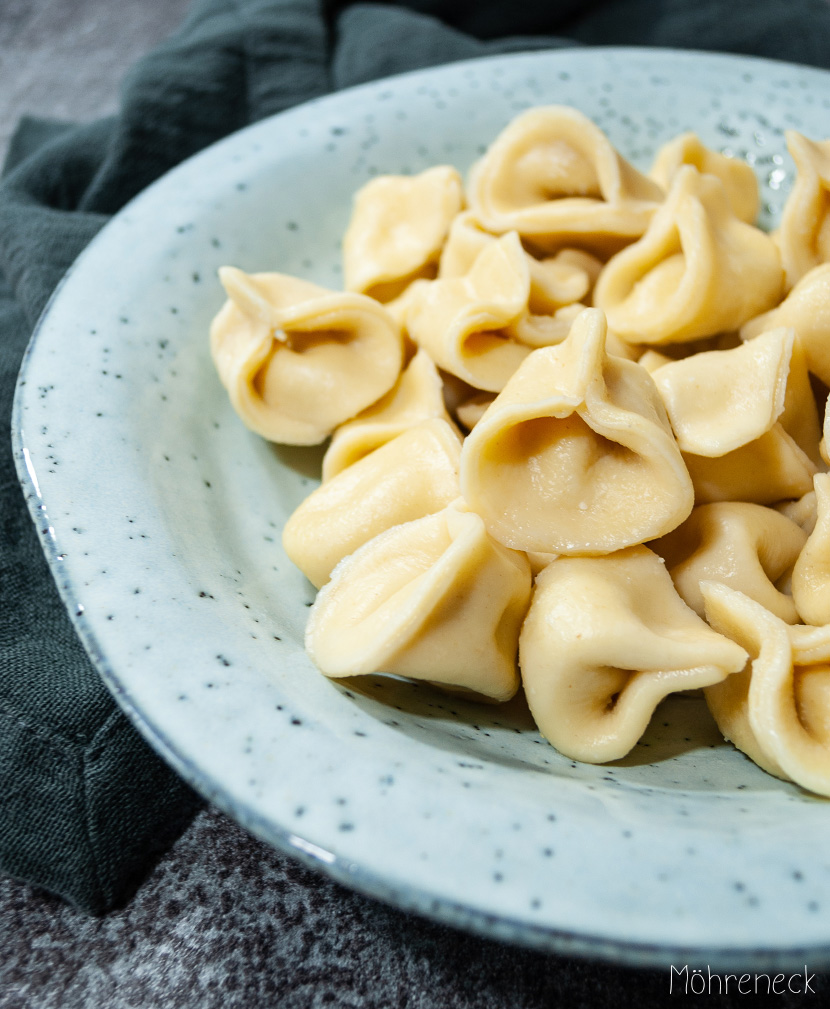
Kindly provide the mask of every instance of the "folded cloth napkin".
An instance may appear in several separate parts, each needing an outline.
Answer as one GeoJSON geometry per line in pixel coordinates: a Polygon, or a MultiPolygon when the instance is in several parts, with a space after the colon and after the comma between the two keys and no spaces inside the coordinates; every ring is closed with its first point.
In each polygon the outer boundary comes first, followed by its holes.
{"type": "Polygon", "coordinates": [[[657,6],[647,0],[541,0],[521,4],[490,0],[412,0],[408,5],[327,3],[317,0],[197,0],[180,30],[126,75],[120,115],[83,126],[24,120],[13,139],[0,190],[0,414],[2,418],[0,566],[0,870],[46,888],[90,912],[102,912],[125,900],[156,857],[190,818],[200,801],[137,735],[102,684],[80,644],[58,598],[17,484],[8,433],[14,384],[28,336],[63,272],[109,217],[150,182],[202,147],[249,123],[333,90],[392,73],[496,52],[578,44],[635,44],[720,49],[830,66],[830,5],[821,0],[667,0],[657,6]]]}

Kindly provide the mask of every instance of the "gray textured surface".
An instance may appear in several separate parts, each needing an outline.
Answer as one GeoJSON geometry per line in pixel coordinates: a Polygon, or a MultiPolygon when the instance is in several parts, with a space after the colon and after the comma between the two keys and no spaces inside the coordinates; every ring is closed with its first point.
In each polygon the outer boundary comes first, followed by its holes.
{"type": "Polygon", "coordinates": [[[509,948],[405,915],[347,891],[258,842],[214,810],[206,810],[166,856],[127,907],[98,920],[79,914],[56,899],[13,881],[0,881],[0,1005],[5,1009],[108,1009],[186,1007],[202,1009],[316,1009],[320,1007],[359,1009],[546,1009],[567,1003],[571,1009],[594,1005],[609,983],[623,981],[617,1006],[658,1006],[667,986],[665,973],[624,970],[509,948]]]}
{"type": "Polygon", "coordinates": [[[189,0],[119,0],[118,4],[107,0],[2,0],[0,7],[0,164],[4,157],[10,135],[22,114],[84,122],[117,109],[119,83],[124,73],[139,56],[169,34],[178,25],[189,5],[189,0]]]}

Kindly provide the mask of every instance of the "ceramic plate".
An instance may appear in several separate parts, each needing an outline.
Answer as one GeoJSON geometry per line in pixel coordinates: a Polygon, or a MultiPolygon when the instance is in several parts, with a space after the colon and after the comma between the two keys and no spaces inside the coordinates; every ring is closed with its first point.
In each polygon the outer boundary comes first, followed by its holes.
{"type": "Polygon", "coordinates": [[[660,707],[646,736],[627,759],[602,767],[568,761],[542,740],[520,702],[494,708],[453,700],[428,688],[380,678],[339,685],[322,678],[302,652],[303,630],[314,590],[284,557],[279,540],[284,520],[318,480],[320,451],[273,447],[243,428],[230,407],[208,356],[208,324],[224,299],[215,274],[220,264],[292,273],[334,288],[340,285],[339,244],[355,189],[376,172],[409,173],[448,161],[464,171],[512,116],[532,104],[565,103],[587,112],[638,167],[647,168],[659,144],[692,128],[710,145],[751,162],[762,184],[763,222],[775,222],[794,174],[782,133],[791,126],[819,139],[827,134],[830,74],[748,58],[653,50],[585,49],[494,57],[405,75],[336,94],[247,128],[185,163],[140,195],[103,230],[70,271],[41,320],[26,359],[16,401],[16,450],[20,471],[59,589],[95,664],[140,730],[190,783],[253,832],[359,890],[448,923],[536,947],[633,963],[788,964],[830,964],[830,804],[763,773],[720,738],[701,701],[679,696],[660,707]]]}

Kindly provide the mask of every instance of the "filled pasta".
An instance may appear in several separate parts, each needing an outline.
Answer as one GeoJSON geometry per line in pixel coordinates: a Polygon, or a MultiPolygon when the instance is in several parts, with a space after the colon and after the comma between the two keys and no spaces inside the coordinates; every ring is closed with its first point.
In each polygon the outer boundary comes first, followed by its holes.
{"type": "MultiPolygon", "coordinates": [[[[589,297],[602,266],[599,259],[582,250],[565,248],[550,256],[535,256],[526,251],[530,278],[528,305],[529,311],[534,314],[553,313],[563,306],[585,301],[589,297]]],[[[461,276],[467,273],[478,255],[488,245],[499,237],[482,227],[472,212],[466,211],[456,216],[440,258],[438,276],[443,279],[461,276]]]]}
{"type": "Polygon", "coordinates": [[[759,187],[751,166],[706,147],[694,133],[683,134],[661,148],[647,177],[625,160],[598,127],[577,110],[550,106],[524,112],[505,128],[470,171],[466,187],[452,165],[370,180],[356,195],[343,245],[344,293],[281,274],[219,271],[228,298],[211,325],[211,354],[234,408],[247,426],[272,441],[308,446],[332,438],[323,457],[322,482],[290,516],[283,531],[284,552],[319,590],[306,630],[306,650],[323,674],[335,678],[381,673],[409,677],[488,701],[507,701],[522,684],[537,727],[566,757],[593,762],[621,759],[637,744],[658,702],[671,692],[701,687],[721,732],[768,772],[830,797],[830,425],[827,387],[830,383],[830,142],[787,135],[799,171],[777,235],[755,228],[759,187]]]}
{"type": "Polygon", "coordinates": [[[323,483],[302,502],[289,518],[283,530],[283,546],[288,557],[318,588],[326,582],[336,564],[364,543],[388,528],[438,511],[457,498],[459,493],[458,471],[460,454],[460,440],[448,421],[433,418],[410,428],[323,483]]]}
{"type": "Polygon", "coordinates": [[[777,239],[781,252],[787,287],[791,288],[815,267],[830,260],[830,222],[828,218],[830,207],[830,140],[816,142],[791,129],[786,135],[787,146],[796,166],[796,177],[784,207],[777,239]]]}
{"type": "Polygon", "coordinates": [[[745,649],[712,630],[680,599],[660,558],[644,546],[635,546],[603,558],[559,557],[546,566],[537,577],[533,599],[520,636],[520,668],[528,704],[543,735],[565,756],[593,763],[621,759],[634,747],[646,728],[658,703],[671,692],[716,684],[745,665],[745,649]]]}
{"type": "Polygon", "coordinates": [[[392,389],[371,406],[336,429],[323,458],[322,479],[327,480],[403,432],[424,420],[438,417],[450,422],[444,401],[442,380],[435,365],[425,352],[419,351],[411,360],[392,389]]]}
{"type": "Polygon", "coordinates": [[[700,587],[702,581],[716,581],[731,586],[759,602],[787,623],[796,623],[799,617],[793,597],[779,588],[780,583],[787,583],[797,559],[807,540],[807,534],[793,521],[773,509],[746,502],[719,502],[696,507],[688,519],[675,530],[650,545],[666,562],[667,568],[680,597],[700,616],[704,616],[704,602],[700,587]]]}
{"type": "Polygon", "coordinates": [[[683,452],[683,459],[693,483],[695,502],[699,504],[721,501],[745,501],[769,506],[785,499],[799,498],[810,491],[817,467],[778,421],[768,431],[750,443],[718,457],[710,457],[683,452]]]}
{"type": "Polygon", "coordinates": [[[548,106],[521,113],[503,130],[471,172],[468,188],[469,205],[485,228],[499,233],[514,230],[541,249],[554,250],[573,244],[605,256],[643,233],[664,193],[658,184],[638,171],[620,155],[600,129],[578,110],[561,106],[548,106]]]}
{"type": "Polygon", "coordinates": [[[522,361],[530,352],[530,348],[512,338],[507,329],[521,317],[527,314],[530,280],[527,257],[514,231],[482,248],[465,275],[421,284],[410,300],[405,316],[405,324],[410,336],[442,368],[478,389],[495,392],[501,389],[522,361]]]}
{"type": "Polygon", "coordinates": [[[808,790],[830,797],[830,633],[828,627],[806,628],[801,625],[790,627],[755,601],[722,584],[705,583],[703,587],[707,618],[712,627],[744,647],[750,658],[742,671],[704,690],[709,707],[722,733],[761,767],[777,777],[789,778],[808,790]]]}
{"type": "Polygon", "coordinates": [[[417,277],[435,277],[440,254],[453,220],[463,207],[462,179],[456,169],[450,166],[437,166],[414,176],[379,176],[367,182],[355,196],[351,218],[343,240],[343,264],[345,289],[370,295],[383,303],[392,300],[417,277]]]}
{"type": "Polygon", "coordinates": [[[718,177],[724,185],[729,203],[737,217],[749,224],[753,224],[758,214],[759,204],[758,183],[752,167],[742,160],[722,154],[705,146],[694,132],[686,132],[673,139],[659,150],[649,174],[666,190],[670,189],[674,177],[682,165],[691,165],[700,172],[718,177]]]}
{"type": "Polygon", "coordinates": [[[739,219],[731,208],[724,185],[716,176],[700,174],[693,166],[684,164],[677,172],[665,202],[658,208],[642,238],[614,256],[601,273],[594,290],[594,304],[606,311],[609,326],[623,338],[639,344],[658,345],[692,340],[736,328],[776,304],[782,291],[783,275],[778,250],[768,235],[739,219]]]}
{"type": "Polygon", "coordinates": [[[741,338],[749,341],[763,333],[781,326],[793,327],[805,354],[808,369],[826,384],[830,386],[830,262],[813,268],[800,279],[781,303],[767,312],[745,323],[740,330],[741,338]]]}
{"type": "Polygon", "coordinates": [[[795,606],[802,621],[807,624],[818,625],[830,625],[830,474],[820,473],[814,477],[815,507],[815,522],[804,547],[799,555],[792,573],[792,593],[795,606]]]}
{"type": "Polygon", "coordinates": [[[814,463],[820,464],[819,443],[822,436],[817,411],[811,390],[805,355],[794,329],[779,327],[732,349],[703,352],[654,368],[651,373],[664,402],[681,451],[709,457],[717,457],[749,444],[768,432],[777,421],[814,463]]]}
{"type": "Polygon", "coordinates": [[[399,327],[377,302],[363,295],[330,291],[309,282],[275,273],[249,274],[226,266],[219,273],[229,298],[213,321],[210,334],[211,354],[220,378],[238,415],[248,427],[271,441],[296,445],[318,445],[339,425],[382,397],[395,383],[402,367],[403,346],[399,327]]]}
{"type": "Polygon", "coordinates": [[[306,648],[319,669],[328,676],[339,677],[379,672],[396,673],[502,702],[512,697],[520,685],[516,659],[519,630],[530,600],[532,578],[526,556],[497,544],[487,533],[480,518],[459,500],[436,514],[399,525],[375,537],[340,564],[313,604],[306,631],[306,648]]]}
{"type": "Polygon", "coordinates": [[[574,324],[567,339],[558,346],[536,350],[517,371],[465,440],[461,462],[461,491],[495,538],[514,549],[563,554],[604,554],[663,535],[684,520],[692,509],[693,489],[652,378],[637,364],[605,353],[606,326],[602,312],[586,308],[574,324]]]}

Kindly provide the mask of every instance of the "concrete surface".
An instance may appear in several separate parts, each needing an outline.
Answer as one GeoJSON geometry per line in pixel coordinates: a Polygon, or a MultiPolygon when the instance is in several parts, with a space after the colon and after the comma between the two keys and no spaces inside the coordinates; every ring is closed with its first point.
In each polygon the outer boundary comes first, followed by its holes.
{"type": "Polygon", "coordinates": [[[8,141],[20,116],[29,115],[83,122],[117,110],[118,91],[121,78],[138,57],[169,35],[183,18],[191,0],[0,0],[0,164],[5,157],[8,141]]]}

